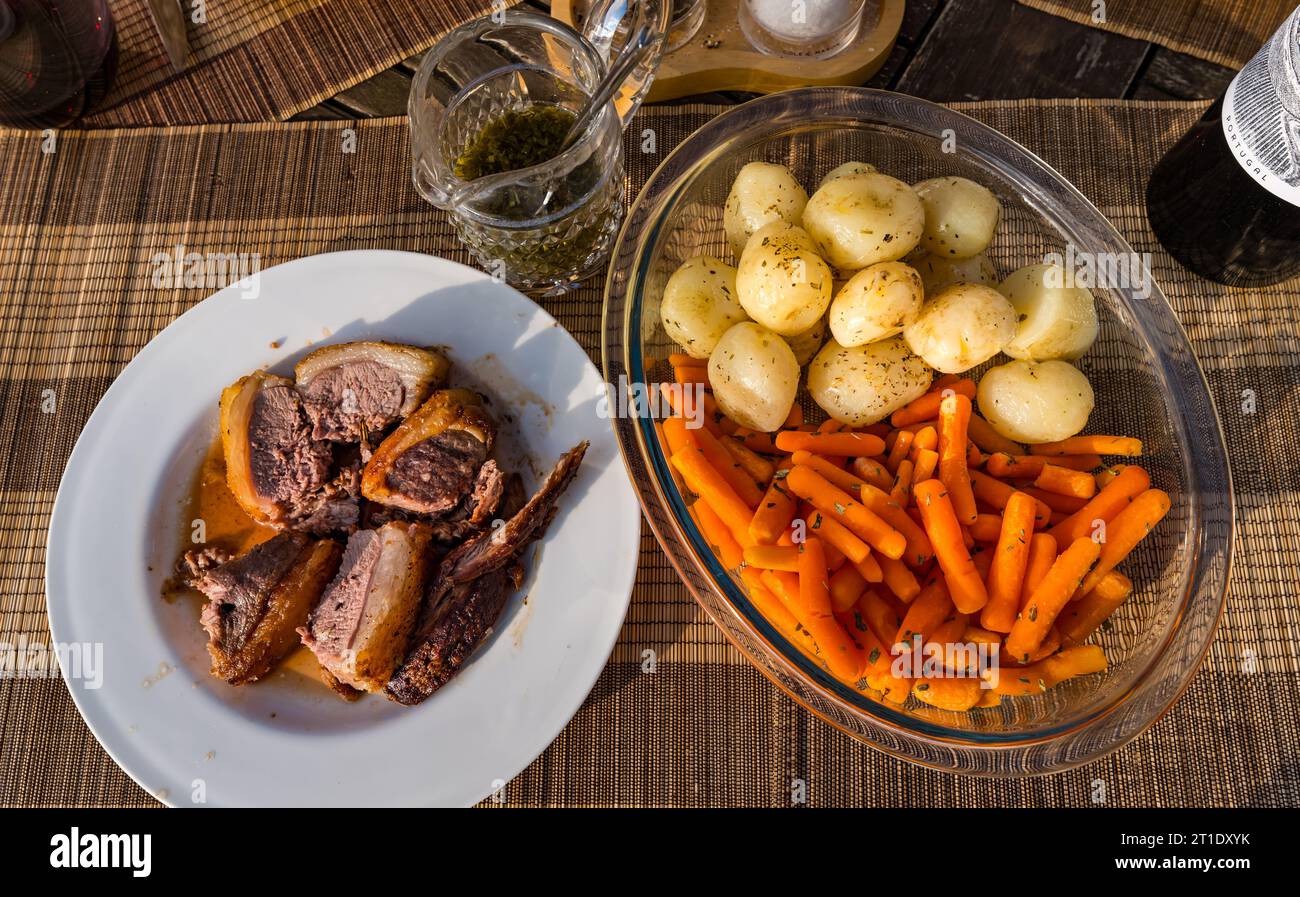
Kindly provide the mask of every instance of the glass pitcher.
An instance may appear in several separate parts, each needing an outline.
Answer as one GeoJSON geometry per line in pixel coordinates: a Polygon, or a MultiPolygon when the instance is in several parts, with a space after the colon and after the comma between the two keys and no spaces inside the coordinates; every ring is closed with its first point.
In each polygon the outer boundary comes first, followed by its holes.
{"type": "Polygon", "coordinates": [[[621,134],[653,80],[671,12],[671,0],[606,0],[596,8],[583,33],[542,14],[516,9],[502,11],[454,30],[428,52],[415,77],[409,101],[414,186],[431,204],[448,211],[459,236],[486,270],[521,289],[558,295],[602,268],[615,239],[623,216],[624,180],[621,134]],[[570,148],[539,164],[477,177],[466,175],[465,154],[490,127],[499,132],[512,121],[508,116],[539,105],[579,113],[624,41],[644,24],[652,28],[658,47],[570,148]]]}

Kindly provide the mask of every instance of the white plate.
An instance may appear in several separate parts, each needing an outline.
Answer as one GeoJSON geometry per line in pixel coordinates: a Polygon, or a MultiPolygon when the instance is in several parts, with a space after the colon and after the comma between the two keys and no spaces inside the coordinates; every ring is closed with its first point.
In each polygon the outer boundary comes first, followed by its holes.
{"type": "Polygon", "coordinates": [[[610,654],[626,611],[637,563],[640,513],[608,422],[597,413],[604,381],[574,339],[536,304],[480,272],[439,258],[399,252],[358,251],[305,258],[261,272],[255,299],[240,284],[224,289],[183,315],[150,342],[113,384],[86,425],[64,473],[49,531],[46,582],[51,633],[56,644],[102,645],[102,683],[65,671],[65,680],[87,725],[118,764],[141,786],[171,805],[249,805],[467,805],[489,796],[542,752],[581,705],[610,654]],[[514,419],[514,432],[503,433],[504,462],[530,458],[522,470],[530,490],[561,453],[585,438],[592,446],[543,543],[525,555],[530,575],[491,637],[454,680],[419,707],[404,708],[373,695],[349,706],[296,670],[281,671],[256,684],[233,688],[208,676],[208,656],[193,602],[164,602],[159,594],[188,526],[181,518],[191,479],[216,432],[218,396],[224,386],[259,366],[283,372],[314,345],[363,338],[446,346],[455,363],[453,381],[483,387],[514,419]]]}

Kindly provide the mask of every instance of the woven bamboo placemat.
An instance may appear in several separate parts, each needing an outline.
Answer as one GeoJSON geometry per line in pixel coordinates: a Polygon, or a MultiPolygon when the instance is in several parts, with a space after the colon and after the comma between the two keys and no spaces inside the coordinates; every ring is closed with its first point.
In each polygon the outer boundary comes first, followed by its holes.
{"type": "MultiPolygon", "coordinates": [[[[1154,272],[1181,315],[1211,381],[1233,452],[1240,515],[1237,564],[1227,613],[1208,659],[1189,691],[1153,729],[1106,759],[1067,774],[1015,781],[961,779],[912,767],[861,746],[802,710],[748,666],[698,610],[647,531],[631,608],[613,656],[588,701],[548,750],[504,790],[507,804],[523,805],[788,805],[794,778],[806,781],[811,805],[1091,805],[1096,781],[1104,781],[1108,805],[1300,805],[1300,662],[1296,648],[1300,607],[1300,443],[1286,437],[1300,418],[1300,282],[1248,293],[1230,291],[1193,278],[1162,253],[1148,228],[1139,198],[1156,157],[1198,117],[1204,105],[1073,101],[1026,101],[961,106],[1037,151],[1083,189],[1141,251],[1154,252],[1154,272]],[[650,647],[659,655],[655,673],[642,672],[642,652],[650,647]],[[1257,414],[1240,412],[1247,388],[1257,395],[1257,414]]],[[[209,290],[153,288],[150,260],[156,252],[261,252],[263,266],[318,252],[354,248],[401,248],[468,261],[444,216],[423,203],[409,183],[404,119],[316,122],[70,133],[46,156],[36,135],[0,132],[0,271],[0,569],[0,642],[49,640],[42,600],[45,529],[63,465],[87,416],[117,373],[152,336],[209,290]],[[342,130],[356,130],[356,154],[341,153],[342,130]],[[49,389],[57,398],[57,414],[41,413],[49,389]]],[[[0,804],[152,804],[95,744],[60,680],[0,679],[0,804]]],[[[629,186],[634,193],[664,153],[723,108],[700,105],[643,109],[627,154],[629,186]],[[660,155],[641,155],[640,133],[653,127],[660,155]]],[[[600,287],[593,285],[545,305],[596,360],[599,343],[600,287]]]]}
{"type": "Polygon", "coordinates": [[[1296,6],[1296,0],[1107,0],[1103,4],[1096,0],[1017,0],[1022,4],[1084,24],[1117,32],[1140,40],[1149,41],[1235,69],[1241,68],[1263,45],[1296,6]]]}
{"type": "Polygon", "coordinates": [[[85,120],[86,127],[194,124],[280,120],[310,107],[428,47],[453,27],[492,11],[492,0],[204,0],[201,14],[193,0],[183,0],[190,48],[189,64],[182,73],[173,72],[145,0],[109,0],[119,40],[119,68],[111,92],[85,120]]]}

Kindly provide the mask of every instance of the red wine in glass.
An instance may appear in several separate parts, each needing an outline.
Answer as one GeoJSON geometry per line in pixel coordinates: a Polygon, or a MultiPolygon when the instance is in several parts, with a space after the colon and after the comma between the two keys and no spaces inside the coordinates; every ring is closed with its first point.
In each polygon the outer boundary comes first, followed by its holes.
{"type": "Polygon", "coordinates": [[[107,94],[117,68],[117,41],[106,0],[0,0],[0,123],[20,127],[57,127],[73,122],[96,105],[107,94]]]}

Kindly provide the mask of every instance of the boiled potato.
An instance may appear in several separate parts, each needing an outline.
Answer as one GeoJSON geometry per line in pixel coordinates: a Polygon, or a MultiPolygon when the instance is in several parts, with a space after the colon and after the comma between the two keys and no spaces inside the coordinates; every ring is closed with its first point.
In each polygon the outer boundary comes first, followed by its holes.
{"type": "Polygon", "coordinates": [[[833,418],[850,426],[862,426],[876,422],[928,391],[933,373],[921,359],[912,353],[900,336],[860,346],[845,347],[831,339],[808,367],[807,389],[815,402],[833,418]]]}
{"type": "Polygon", "coordinates": [[[798,387],[800,368],[793,351],[779,335],[753,322],[742,322],[733,326],[722,336],[709,359],[708,372],[714,397],[721,412],[741,426],[764,432],[775,431],[784,423],[794,403],[798,387]]]}
{"type": "Polygon", "coordinates": [[[900,259],[918,246],[925,224],[925,214],[921,201],[914,191],[903,182],[880,173],[845,174],[830,180],[817,190],[803,211],[803,225],[828,263],[841,271],[857,271],[875,263],[900,259]]]}
{"type": "Polygon", "coordinates": [[[926,295],[933,295],[956,283],[970,283],[997,286],[997,271],[986,255],[981,254],[965,259],[942,258],[926,252],[909,258],[909,263],[921,274],[926,295]]]}
{"type": "Polygon", "coordinates": [[[1086,288],[1066,286],[1066,272],[1058,265],[1040,264],[1021,268],[1007,277],[998,288],[1015,306],[1019,321],[1016,336],[1003,350],[1012,358],[1039,361],[1054,359],[1074,360],[1083,355],[1093,343],[1098,333],[1099,322],[1092,294],[1086,288]]]}
{"type": "Polygon", "coordinates": [[[836,178],[853,174],[868,174],[876,172],[876,167],[868,163],[856,161],[851,161],[842,164],[831,170],[821,181],[818,186],[820,188],[836,178]]]}
{"type": "Polygon", "coordinates": [[[1039,363],[1017,360],[986,371],[978,386],[977,397],[980,412],[998,433],[1012,440],[1025,443],[1053,442],[1071,437],[1082,431],[1094,406],[1094,393],[1086,376],[1066,361],[1052,360],[1039,363]]]}
{"type": "Polygon", "coordinates": [[[783,336],[794,336],[808,331],[825,313],[832,295],[832,273],[817,253],[808,234],[796,225],[780,221],[765,225],[754,233],[741,256],[736,278],[737,299],[751,319],[783,336]]]}
{"type": "Polygon", "coordinates": [[[923,181],[915,185],[915,190],[924,206],[925,224],[922,245],[931,253],[939,257],[956,258],[969,258],[983,252],[992,241],[1001,213],[1000,203],[991,191],[979,184],[961,177],[941,177],[923,181]]]}
{"type": "Polygon", "coordinates": [[[701,255],[686,261],[671,276],[664,290],[661,302],[661,319],[668,336],[681,345],[690,356],[701,359],[707,359],[722,335],[733,325],[748,318],[736,298],[736,273],[733,267],[711,256],[701,255]]]}
{"type": "Polygon", "coordinates": [[[830,329],[836,341],[846,347],[858,346],[898,334],[917,317],[922,307],[924,297],[921,275],[914,269],[900,261],[873,264],[854,275],[833,299],[828,316],[830,329]]]}
{"type": "Polygon", "coordinates": [[[998,291],[988,286],[962,283],[948,287],[926,301],[917,319],[903,330],[904,338],[913,351],[933,367],[944,373],[961,373],[982,363],[995,355],[1014,338],[1016,331],[1016,314],[1010,302],[998,291]]]}
{"type": "Polygon", "coordinates": [[[762,162],[753,162],[745,165],[737,175],[724,205],[724,230],[735,257],[739,259],[750,236],[765,225],[779,220],[798,224],[808,200],[807,193],[784,166],[762,162]]]}
{"type": "Polygon", "coordinates": [[[827,332],[827,321],[824,317],[819,319],[809,330],[797,335],[785,337],[784,338],[794,353],[798,364],[802,367],[810,361],[820,349],[825,341],[827,332]]]}

